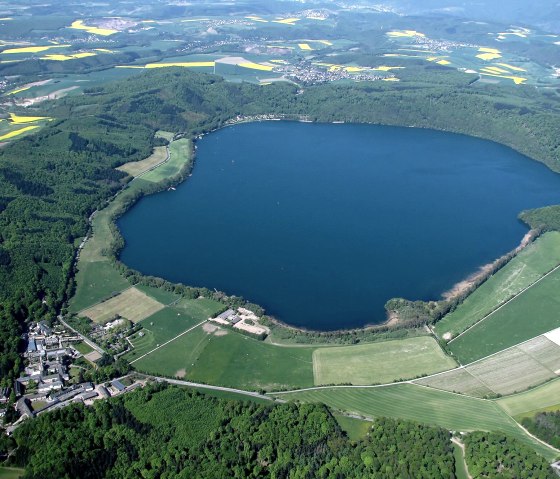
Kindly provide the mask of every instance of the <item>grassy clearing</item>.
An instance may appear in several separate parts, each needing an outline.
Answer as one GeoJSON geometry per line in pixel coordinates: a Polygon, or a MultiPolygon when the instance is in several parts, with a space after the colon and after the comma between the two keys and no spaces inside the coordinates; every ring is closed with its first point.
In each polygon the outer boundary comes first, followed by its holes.
{"type": "Polygon", "coordinates": [[[560,378],[548,383],[525,392],[497,400],[497,404],[510,415],[520,419],[524,417],[532,416],[540,411],[547,410],[560,410],[560,378]]]}
{"type": "Polygon", "coordinates": [[[364,420],[356,418],[350,417],[337,413],[332,413],[341,428],[348,436],[350,440],[354,441],[358,441],[362,439],[365,439],[368,433],[371,429],[371,421],[364,420]]]}
{"type": "Polygon", "coordinates": [[[73,348],[80,352],[81,354],[85,355],[91,353],[93,350],[87,343],[83,342],[77,342],[79,343],[74,343],[72,344],[73,348]]]}
{"type": "Polygon", "coordinates": [[[114,297],[81,312],[80,314],[88,317],[93,321],[97,323],[105,323],[117,316],[127,319],[135,323],[140,321],[150,316],[163,308],[165,306],[136,288],[131,287],[114,297]]]}
{"type": "Polygon", "coordinates": [[[456,363],[443,352],[435,340],[430,337],[418,337],[409,339],[351,346],[322,348],[315,350],[313,357],[314,380],[316,385],[349,383],[359,385],[391,382],[395,380],[412,378],[425,374],[431,374],[455,367],[456,363]]]}
{"type": "Polygon", "coordinates": [[[159,138],[163,138],[170,142],[173,140],[174,134],[174,133],[161,130],[160,130],[156,132],[155,136],[159,138]]]}
{"type": "Polygon", "coordinates": [[[166,307],[145,319],[139,323],[143,326],[141,333],[137,333],[129,338],[134,346],[134,350],[126,355],[126,359],[130,361],[135,359],[169,340],[200,322],[199,318],[189,314],[182,310],[170,307],[166,307]]]}
{"type": "Polygon", "coordinates": [[[164,146],[159,146],[154,148],[152,155],[145,159],[139,161],[131,162],[124,164],[116,169],[126,173],[133,177],[139,176],[140,174],[149,170],[166,160],[167,156],[167,148],[164,146]]]}
{"type": "Polygon", "coordinates": [[[78,312],[104,299],[129,287],[130,285],[108,261],[102,261],[88,262],[80,260],[76,280],[77,285],[75,294],[70,301],[69,308],[71,312],[78,312]]]}
{"type": "Polygon", "coordinates": [[[522,251],[511,261],[476,290],[453,312],[447,315],[435,325],[435,330],[440,337],[446,333],[450,333],[455,336],[474,324],[509,298],[524,289],[560,263],[560,232],[551,232],[543,235],[522,251]]]}
{"type": "Polygon", "coordinates": [[[25,471],[24,469],[7,467],[0,467],[0,479],[19,479],[24,476],[25,471]]]}
{"type": "Polygon", "coordinates": [[[307,402],[320,402],[337,409],[355,413],[369,417],[390,417],[407,419],[443,427],[450,430],[463,432],[479,430],[492,431],[500,431],[518,439],[535,449],[539,453],[549,460],[555,459],[556,454],[553,450],[537,442],[524,433],[514,420],[503,411],[495,402],[467,397],[409,384],[401,384],[374,388],[337,388],[306,391],[279,395],[283,399],[292,399],[307,402]]]}
{"type": "Polygon", "coordinates": [[[314,348],[287,348],[273,346],[228,330],[222,329],[210,324],[206,324],[188,333],[135,363],[137,369],[151,374],[177,377],[199,382],[252,390],[265,389],[269,390],[293,387],[307,387],[313,385],[312,355],[314,348]]]}
{"type": "Polygon", "coordinates": [[[159,167],[142,175],[142,180],[153,182],[159,182],[177,175],[185,165],[189,163],[192,159],[192,144],[191,140],[185,139],[179,139],[170,144],[169,149],[170,157],[168,161],[159,167]]]}
{"type": "Polygon", "coordinates": [[[560,309],[560,297],[556,294],[560,286],[560,269],[556,271],[520,295],[487,319],[475,326],[463,335],[449,344],[449,348],[460,361],[465,364],[476,360],[537,336],[560,326],[560,317],[557,313],[560,309]]]}
{"type": "Polygon", "coordinates": [[[494,392],[477,378],[472,375],[465,369],[459,368],[439,375],[414,381],[417,384],[431,387],[436,389],[440,389],[445,391],[454,392],[476,397],[485,397],[493,394],[494,392]]]}

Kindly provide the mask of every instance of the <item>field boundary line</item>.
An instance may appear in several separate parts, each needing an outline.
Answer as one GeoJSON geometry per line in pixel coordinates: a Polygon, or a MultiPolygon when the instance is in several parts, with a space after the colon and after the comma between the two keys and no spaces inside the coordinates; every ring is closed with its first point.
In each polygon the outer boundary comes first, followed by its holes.
{"type": "Polygon", "coordinates": [[[130,364],[132,364],[140,360],[159,349],[160,349],[167,345],[175,340],[200,326],[208,321],[208,319],[206,319],[186,330],[162,344],[151,350],[139,357],[130,362],[130,364]]]}
{"type": "Polygon", "coordinates": [[[480,324],[491,316],[498,311],[516,299],[548,276],[553,273],[560,268],[560,263],[558,265],[541,277],[526,287],[509,299],[492,311],[490,312],[472,325],[455,337],[450,340],[447,344],[450,344],[472,329],[480,324]]]}

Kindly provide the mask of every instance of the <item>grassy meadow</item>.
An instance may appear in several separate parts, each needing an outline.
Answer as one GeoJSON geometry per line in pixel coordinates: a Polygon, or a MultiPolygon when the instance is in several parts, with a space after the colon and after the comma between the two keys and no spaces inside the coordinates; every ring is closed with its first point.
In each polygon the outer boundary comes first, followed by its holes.
{"type": "MultiPolygon", "coordinates": [[[[134,363],[138,370],[151,374],[183,378],[193,381],[251,390],[265,389],[270,390],[286,388],[313,386],[313,348],[301,347],[277,347],[216,326],[208,322],[134,363]]],[[[132,360],[132,356],[128,355],[127,359],[132,360]]]]}
{"type": "Polygon", "coordinates": [[[560,263],[560,232],[550,232],[541,236],[523,250],[512,260],[478,288],[459,305],[456,310],[448,314],[434,326],[435,331],[441,337],[447,333],[456,336],[474,324],[495,309],[501,304],[533,283],[560,263]]]}
{"type": "Polygon", "coordinates": [[[316,385],[335,384],[347,384],[362,385],[391,382],[396,380],[413,378],[425,374],[431,374],[455,367],[456,363],[442,351],[437,342],[431,337],[426,336],[400,340],[350,346],[318,348],[313,352],[313,362],[314,380],[316,385]]]}
{"type": "Polygon", "coordinates": [[[154,148],[152,155],[145,159],[139,161],[127,163],[117,168],[117,169],[126,173],[133,177],[136,177],[149,170],[166,160],[167,156],[167,148],[164,146],[159,146],[154,148]]]}
{"type": "Polygon", "coordinates": [[[25,470],[24,469],[8,467],[0,467],[0,479],[18,479],[22,478],[25,472],[25,470]]]}
{"type": "Polygon", "coordinates": [[[329,388],[276,395],[284,400],[297,400],[305,402],[321,402],[333,408],[369,417],[389,417],[406,419],[443,427],[450,430],[463,432],[479,430],[503,432],[524,442],[549,460],[556,458],[557,452],[526,435],[518,424],[493,401],[472,398],[409,384],[395,385],[369,388],[349,387],[329,388]]]}

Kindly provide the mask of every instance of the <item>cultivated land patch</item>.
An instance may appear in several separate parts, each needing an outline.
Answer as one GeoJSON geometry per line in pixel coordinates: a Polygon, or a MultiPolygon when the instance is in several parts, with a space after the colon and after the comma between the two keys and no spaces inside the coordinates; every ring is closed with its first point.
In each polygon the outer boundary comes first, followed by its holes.
{"type": "Polygon", "coordinates": [[[439,389],[481,397],[487,396],[491,394],[500,394],[504,395],[522,391],[556,377],[560,374],[560,346],[548,339],[544,334],[533,339],[468,365],[463,368],[432,377],[418,380],[416,383],[439,389]]]}
{"type": "Polygon", "coordinates": [[[314,381],[316,385],[349,383],[357,385],[362,385],[391,382],[400,379],[408,379],[416,377],[422,374],[431,374],[455,367],[456,363],[442,351],[437,342],[431,337],[416,337],[416,338],[350,346],[320,348],[315,350],[313,354],[313,363],[314,381]]]}
{"type": "Polygon", "coordinates": [[[130,287],[121,293],[109,299],[80,312],[80,315],[85,316],[97,323],[105,323],[117,316],[127,319],[135,323],[140,321],[150,316],[164,307],[164,305],[134,287],[130,287]]]}
{"type": "Polygon", "coordinates": [[[491,316],[476,325],[464,334],[449,344],[449,348],[458,360],[465,364],[497,352],[559,327],[560,323],[560,298],[557,293],[560,287],[560,268],[545,278],[534,286],[528,289],[491,316]]]}
{"type": "Polygon", "coordinates": [[[150,170],[163,162],[167,159],[167,148],[164,146],[159,146],[154,148],[152,155],[140,161],[130,162],[120,166],[116,169],[126,173],[133,177],[139,176],[141,174],[150,170]]]}
{"type": "Polygon", "coordinates": [[[370,417],[390,417],[406,419],[443,427],[450,430],[467,432],[478,430],[503,432],[520,440],[534,449],[550,461],[558,455],[555,451],[528,436],[511,417],[506,414],[495,402],[458,395],[410,384],[401,384],[379,387],[343,387],[304,391],[276,395],[283,400],[299,400],[305,402],[320,402],[337,409],[370,417]]]}
{"type": "Polygon", "coordinates": [[[560,232],[550,232],[541,236],[523,250],[513,259],[472,293],[452,312],[447,315],[435,325],[435,331],[441,338],[447,333],[456,336],[480,320],[514,295],[526,288],[560,263],[560,232]]]}
{"type": "Polygon", "coordinates": [[[499,406],[510,415],[515,417],[519,420],[525,417],[533,417],[537,412],[551,410],[560,410],[560,378],[556,380],[522,393],[502,398],[496,401],[499,406]]]}
{"type": "Polygon", "coordinates": [[[494,391],[471,374],[464,368],[460,368],[450,371],[427,378],[423,378],[413,382],[417,384],[452,392],[460,393],[476,397],[485,397],[494,394],[494,391]]]}

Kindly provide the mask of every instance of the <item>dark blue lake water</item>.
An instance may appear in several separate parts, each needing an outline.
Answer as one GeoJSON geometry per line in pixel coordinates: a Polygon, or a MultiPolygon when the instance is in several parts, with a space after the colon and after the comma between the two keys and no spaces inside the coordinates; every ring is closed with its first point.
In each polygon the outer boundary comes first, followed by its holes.
{"type": "Polygon", "coordinates": [[[365,125],[314,124],[290,122],[264,122],[233,126],[211,134],[199,141],[194,175],[175,190],[144,198],[118,222],[127,244],[120,258],[133,269],[185,284],[204,286],[244,297],[265,307],[268,313],[292,325],[322,330],[356,327],[386,320],[384,305],[392,297],[428,300],[435,299],[473,271],[517,246],[527,229],[516,217],[521,210],[560,202],[560,175],[502,145],[465,136],[427,130],[365,125]]]}

